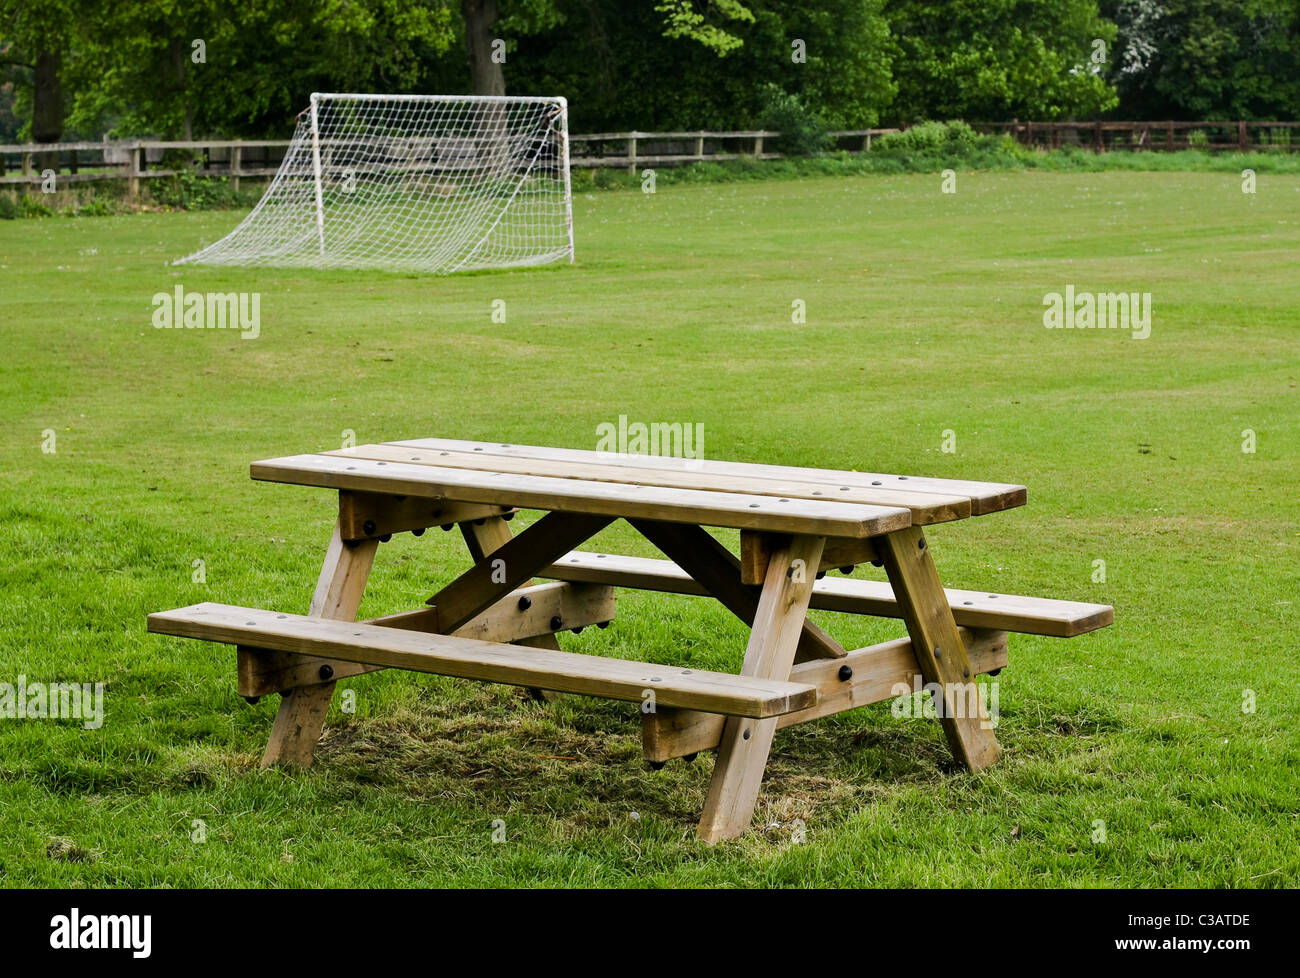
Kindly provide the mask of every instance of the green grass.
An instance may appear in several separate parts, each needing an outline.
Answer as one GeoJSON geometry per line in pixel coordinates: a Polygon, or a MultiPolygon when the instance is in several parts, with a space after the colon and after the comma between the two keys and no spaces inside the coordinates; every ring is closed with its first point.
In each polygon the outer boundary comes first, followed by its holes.
{"type": "MultiPolygon", "coordinates": [[[[8,885],[1013,886],[1296,886],[1300,873],[1296,642],[1300,462],[1300,176],[1263,174],[1254,197],[1233,173],[1028,173],[959,174],[957,195],[940,195],[938,175],[813,178],[579,195],[576,205],[578,265],[450,278],[167,266],[235,225],[238,213],[149,214],[84,221],[0,222],[1,432],[0,679],[106,681],[107,722],[96,732],[69,721],[0,720],[0,881],[8,885]],[[619,416],[704,423],[707,455],[1028,484],[1027,507],[933,529],[934,554],[949,585],[1113,603],[1115,626],[1071,641],[1013,635],[1010,667],[1000,676],[1002,764],[977,777],[955,769],[934,722],[893,719],[886,703],[778,733],[753,834],[710,850],[692,837],[713,758],[648,771],[640,761],[636,706],[575,698],[538,706],[513,689],[387,672],[351,680],[357,712],[332,711],[313,771],[258,772],[275,698],[248,707],[236,694],[230,649],[145,634],[145,613],[207,599],[304,612],[332,521],[330,493],[249,481],[249,460],[337,447],[346,428],[364,442],[436,435],[595,448],[596,426],[619,416]],[[195,291],[261,291],[261,338],[150,327],[151,297],[180,283],[195,291]],[[1042,297],[1065,287],[1152,292],[1153,333],[1044,330],[1042,297]],[[508,323],[492,323],[492,299],[506,300],[508,323]],[[191,561],[206,561],[207,584],[191,583],[191,561]],[[791,324],[793,300],[807,303],[807,324],[791,324]],[[956,432],[957,454],[939,451],[944,429],[956,432]],[[1257,432],[1257,453],[1241,452],[1244,428],[1257,432]],[[45,429],[57,432],[57,454],[40,451],[45,429]],[[192,819],[206,822],[207,842],[191,842],[192,819]],[[505,820],[507,842],[491,842],[493,819],[505,820]],[[1106,560],[1107,583],[1091,581],[1095,559],[1106,560]],[[1243,690],[1254,690],[1259,708],[1243,714],[1243,690]]],[[[566,648],[735,670],[746,636],[737,621],[700,599],[624,593],[614,627],[562,638],[566,648]]],[[[362,615],[412,608],[465,565],[455,534],[432,533],[383,545],[362,615]]],[[[847,646],[902,634],[898,623],[817,616],[847,646]]],[[[599,537],[609,548],[651,554],[626,528],[599,537]]]]}

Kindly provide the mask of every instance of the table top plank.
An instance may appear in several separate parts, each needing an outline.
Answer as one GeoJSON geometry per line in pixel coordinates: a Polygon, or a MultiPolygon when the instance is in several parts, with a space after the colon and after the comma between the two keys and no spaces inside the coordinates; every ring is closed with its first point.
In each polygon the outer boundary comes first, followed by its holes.
{"type": "Polygon", "coordinates": [[[597,481],[660,486],[846,502],[911,509],[913,524],[925,525],[970,517],[972,500],[967,496],[841,485],[693,470],[523,457],[445,450],[415,450],[401,444],[369,444],[323,454],[388,461],[402,461],[436,466],[597,481]]]}
{"type": "Polygon", "coordinates": [[[523,445],[436,438],[424,438],[384,443],[423,450],[503,455],[508,457],[585,463],[769,479],[827,483],[871,490],[887,489],[947,496],[964,496],[971,500],[971,515],[982,515],[1024,505],[1028,491],[1023,485],[888,474],[729,461],[717,459],[693,459],[523,445]]]}
{"type": "Polygon", "coordinates": [[[255,480],[512,506],[783,533],[861,538],[884,534],[911,525],[911,510],[903,508],[736,493],[525,475],[507,472],[446,468],[411,462],[388,462],[324,453],[263,460],[251,464],[251,475],[255,480]]]}

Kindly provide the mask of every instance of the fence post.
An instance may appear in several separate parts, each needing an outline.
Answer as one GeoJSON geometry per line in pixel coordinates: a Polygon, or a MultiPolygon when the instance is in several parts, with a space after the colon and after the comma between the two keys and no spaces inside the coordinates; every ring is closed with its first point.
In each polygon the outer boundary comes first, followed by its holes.
{"type": "Polygon", "coordinates": [[[21,154],[21,171],[23,176],[30,177],[32,174],[32,155],[29,151],[21,154]]]}
{"type": "Polygon", "coordinates": [[[1248,136],[1246,121],[1238,121],[1238,127],[1239,147],[1242,152],[1248,152],[1250,147],[1248,136]]]}
{"type": "Polygon", "coordinates": [[[1102,154],[1104,151],[1104,142],[1102,126],[1102,122],[1098,121],[1094,124],[1094,150],[1096,154],[1102,154]]]}
{"type": "Polygon", "coordinates": [[[635,133],[629,135],[627,142],[627,153],[629,161],[628,172],[634,176],[636,173],[637,143],[638,141],[635,133]]]}
{"type": "Polygon", "coordinates": [[[760,158],[763,151],[763,136],[760,134],[755,137],[754,146],[754,154],[755,158],[760,158]]]}
{"type": "Polygon", "coordinates": [[[128,160],[128,197],[134,200],[138,198],[140,185],[139,181],[142,170],[143,151],[138,140],[128,144],[127,156],[128,160]]]}
{"type": "Polygon", "coordinates": [[[696,138],[695,145],[695,156],[697,161],[703,161],[704,157],[704,136],[703,131],[700,131],[696,138]]]}
{"type": "Polygon", "coordinates": [[[1166,128],[1167,140],[1166,152],[1173,152],[1175,149],[1175,131],[1173,122],[1169,121],[1166,128]]]}
{"type": "Polygon", "coordinates": [[[232,177],[232,187],[235,192],[240,191],[240,184],[242,153],[241,147],[237,145],[231,148],[230,166],[232,177]]]}

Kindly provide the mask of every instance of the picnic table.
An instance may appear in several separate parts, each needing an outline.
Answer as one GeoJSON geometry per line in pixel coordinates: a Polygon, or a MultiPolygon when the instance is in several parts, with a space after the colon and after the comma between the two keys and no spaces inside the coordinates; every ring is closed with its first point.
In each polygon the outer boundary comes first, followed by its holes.
{"type": "Polygon", "coordinates": [[[238,689],[249,700],[276,692],[282,697],[262,763],[310,765],[338,680],[388,667],[641,704],[644,754],[652,764],[718,750],[698,835],[709,843],[741,835],[750,824],[775,730],[894,697],[897,683],[911,684],[918,673],[930,689],[946,740],[958,762],[979,771],[998,761],[999,747],[974,678],[1006,666],[1008,631],[1068,638],[1111,624],[1114,610],[1104,605],[943,588],[927,542],[926,528],[1024,505],[1027,489],[1019,485],[439,439],[420,438],[253,462],[253,479],[337,490],[338,517],[307,615],[208,602],[148,616],[149,631],[236,645],[238,689]],[[615,616],[617,587],[713,597],[752,628],[735,674],[562,651],[555,635],[608,624],[615,616]],[[461,529],[473,564],[417,609],[355,622],[376,549],[394,534],[436,527],[461,529]],[[848,650],[806,616],[810,608],[903,619],[908,638],[848,650]],[[617,519],[625,519],[665,555],[651,559],[575,549],[617,519]],[[887,581],[826,576],[864,563],[883,567],[887,581]],[[545,512],[516,536],[509,524],[519,508],[545,512]],[[740,530],[738,554],[717,541],[709,527],[740,530]]]}

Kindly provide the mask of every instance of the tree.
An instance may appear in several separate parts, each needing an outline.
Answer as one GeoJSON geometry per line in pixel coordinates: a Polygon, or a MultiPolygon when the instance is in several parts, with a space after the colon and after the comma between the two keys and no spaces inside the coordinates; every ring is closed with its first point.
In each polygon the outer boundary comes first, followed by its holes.
{"type": "Polygon", "coordinates": [[[1041,119],[1094,116],[1116,104],[1116,95],[1092,57],[1099,41],[1106,48],[1115,40],[1115,26],[1101,17],[1095,0],[954,0],[941,4],[917,0],[891,0],[886,8],[898,53],[893,66],[899,93],[892,114],[903,122],[931,119],[1001,120],[1014,117],[1041,119]]]}
{"type": "MultiPolygon", "coordinates": [[[[19,109],[27,108],[30,114],[29,134],[32,141],[44,143],[58,142],[63,138],[65,105],[62,74],[64,57],[79,26],[81,8],[71,0],[51,0],[47,3],[31,3],[20,0],[0,0],[0,34],[8,43],[0,46],[0,64],[17,84],[19,92],[19,109]]],[[[43,153],[40,163],[42,167],[56,165],[57,159],[43,153]]]]}
{"type": "Polygon", "coordinates": [[[117,6],[104,0],[82,45],[74,117],[79,127],[111,130],[118,135],[161,134],[187,136],[191,133],[249,136],[281,136],[312,90],[407,92],[418,87],[424,65],[447,50],[453,40],[451,13],[440,0],[265,0],[257,4],[228,4],[221,0],[138,0],[117,6]]]}
{"type": "Polygon", "coordinates": [[[1138,118],[1203,119],[1293,119],[1300,115],[1300,6],[1293,0],[1243,0],[1229,5],[1213,0],[1108,0],[1102,9],[1118,23],[1117,56],[1110,75],[1119,92],[1123,114],[1138,118]]]}

